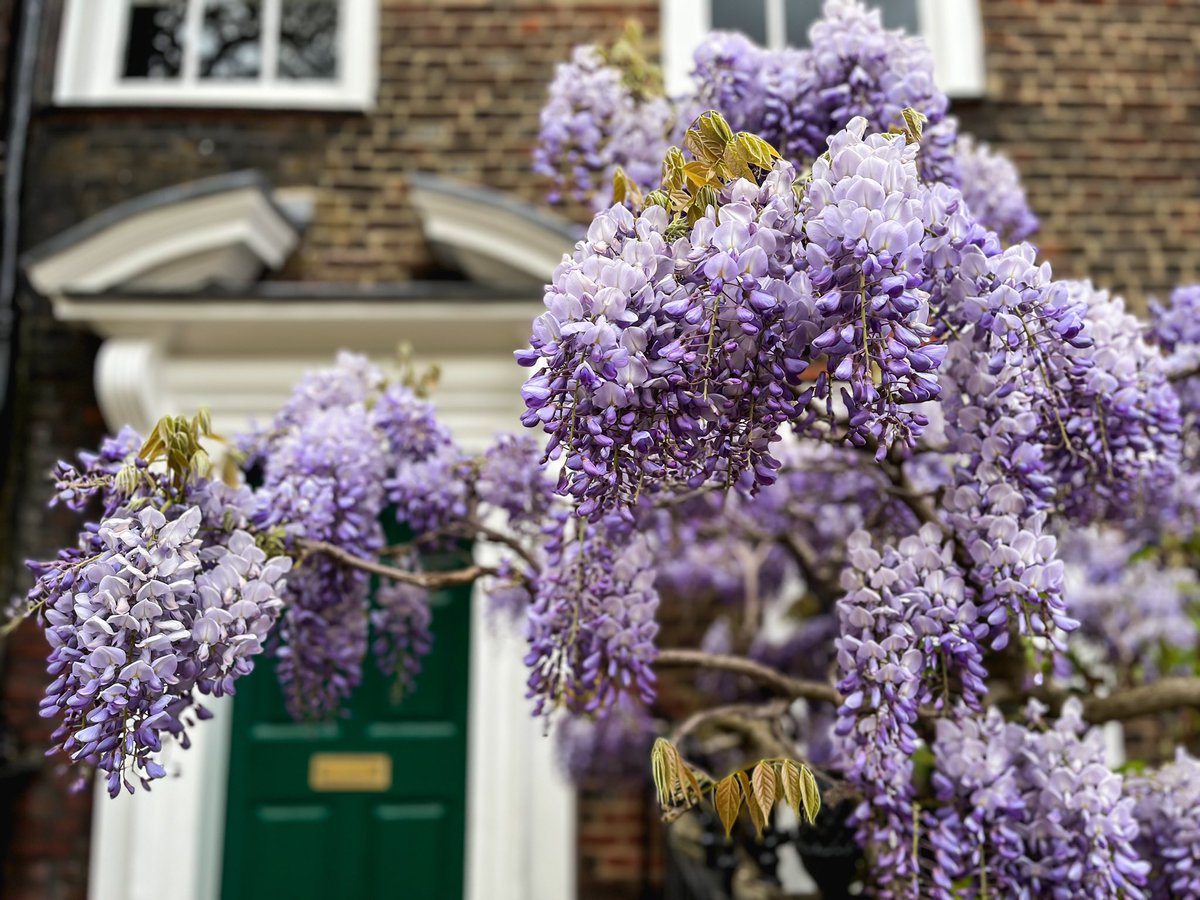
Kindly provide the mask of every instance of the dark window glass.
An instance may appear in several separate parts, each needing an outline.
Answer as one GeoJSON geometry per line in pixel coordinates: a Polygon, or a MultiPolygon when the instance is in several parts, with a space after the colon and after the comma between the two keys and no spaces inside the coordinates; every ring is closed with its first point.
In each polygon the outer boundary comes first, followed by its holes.
{"type": "Polygon", "coordinates": [[[130,5],[123,71],[125,78],[168,79],[177,78],[181,73],[183,48],[183,33],[186,15],[186,0],[145,0],[130,5]]]}
{"type": "Polygon", "coordinates": [[[711,23],[714,30],[739,31],[760,45],[766,45],[766,16],[764,0],[712,0],[711,15],[711,23]]]}
{"type": "Polygon", "coordinates": [[[261,62],[261,8],[257,0],[206,0],[199,46],[199,73],[201,78],[214,79],[250,79],[259,77],[261,62]]]}
{"type": "MultiPolygon", "coordinates": [[[[812,24],[821,17],[823,4],[822,0],[786,0],[786,21],[787,43],[791,46],[804,47],[808,46],[808,33],[812,24]]],[[[911,35],[920,35],[920,25],[916,0],[876,0],[867,3],[869,7],[881,9],[884,26],[890,29],[902,29],[911,35]]],[[[750,3],[746,5],[762,5],[750,3]]]]}
{"type": "Polygon", "coordinates": [[[337,77],[338,0],[283,0],[281,15],[281,28],[278,64],[278,77],[288,79],[320,79],[331,80],[337,77]]]}

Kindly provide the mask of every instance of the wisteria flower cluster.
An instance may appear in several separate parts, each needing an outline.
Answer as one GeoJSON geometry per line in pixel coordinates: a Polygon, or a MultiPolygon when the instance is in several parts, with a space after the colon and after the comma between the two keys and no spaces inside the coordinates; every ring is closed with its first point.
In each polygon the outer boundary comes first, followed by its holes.
{"type": "Polygon", "coordinates": [[[44,597],[43,615],[52,649],[48,666],[55,677],[41,705],[42,715],[62,718],[54,736],[57,750],[105,770],[110,795],[166,775],[156,757],[166,733],[182,738],[189,717],[205,715],[196,703],[196,693],[218,696],[233,692],[233,680],[249,672],[283,606],[281,591],[292,560],[282,556],[268,559],[246,531],[236,530],[221,544],[207,546],[197,535],[203,523],[200,507],[183,508],[170,522],[158,509],[119,510],[82,536],[79,553],[41,570],[37,591],[44,597]]]}
{"type": "Polygon", "coordinates": [[[662,156],[670,139],[680,144],[689,126],[706,110],[718,110],[736,131],[759,133],[799,169],[805,169],[826,150],[826,139],[857,117],[865,118],[871,131],[884,132],[901,124],[902,110],[911,109],[926,121],[925,136],[918,162],[923,180],[962,188],[979,221],[1011,242],[1031,236],[1039,223],[1029,208],[1014,165],[1001,154],[958,133],[957,121],[948,114],[948,99],[935,83],[933,54],[923,39],[884,28],[880,13],[858,0],[825,0],[822,17],[810,28],[809,47],[767,51],[737,32],[713,32],[694,50],[691,93],[670,99],[661,94],[661,80],[640,54],[629,52],[629,37],[621,38],[610,52],[594,44],[577,48],[570,62],[560,64],[542,112],[534,169],[554,179],[549,200],[589,200],[600,210],[610,201],[610,186],[617,168],[645,192],[658,186],[662,156]]]}
{"type": "Polygon", "coordinates": [[[1102,733],[1085,727],[1079,702],[1071,700],[1055,723],[1043,722],[1044,707],[1032,704],[1028,722],[1006,722],[993,708],[982,721],[941,719],[934,749],[936,765],[933,782],[944,805],[929,823],[936,862],[930,896],[951,898],[964,896],[953,888],[963,880],[978,879],[1001,896],[1129,898],[1142,897],[1150,863],[1138,853],[1139,824],[1133,796],[1126,796],[1122,777],[1107,768],[1102,733]]]}
{"type": "Polygon", "coordinates": [[[698,94],[669,106],[634,51],[583,50],[560,72],[543,120],[542,164],[565,190],[594,194],[596,174],[626,166],[580,242],[555,271],[526,349],[523,424],[542,433],[502,437],[480,454],[459,444],[416,384],[354,355],[304,378],[274,420],[236,441],[242,473],[224,485],[206,467],[207,417],[163,420],[145,441],[128,430],[55,472],[52,502],[100,516],[55,560],[35,564],[28,609],[40,615],[51,647],[44,713],[58,720],[55,749],[105,771],[111,793],[164,776],[159,751],[168,737],[185,743],[204,696],[233,694],[262,652],[274,653],[293,716],[335,716],[359,683],[368,653],[405,690],[419,689],[421,659],[436,648],[432,592],[474,582],[522,626],[531,712],[562,726],[564,757],[572,771],[614,777],[651,744],[652,776],[670,818],[706,803],[731,833],[743,808],[760,831],[781,799],[801,817],[802,839],[833,831],[862,855],[866,893],[882,897],[1178,898],[1200,893],[1200,769],[1190,753],[1135,762],[1128,777],[1110,767],[1102,725],[1200,706],[1196,587],[1200,548],[1190,491],[1200,482],[1198,289],[1182,287],[1146,328],[1116,296],[1087,282],[1059,282],[1024,237],[1035,224],[1010,168],[984,148],[957,138],[924,45],[892,32],[855,0],[829,0],[810,49],[769,53],[734,35],[714,36],[697,54],[698,94]],[[426,559],[469,543],[491,546],[476,562],[441,571],[426,559]],[[660,646],[659,615],[669,608],[700,648],[660,646]],[[666,668],[701,668],[683,691],[658,693],[666,668]],[[844,798],[851,813],[817,812],[822,791],[844,798]]]}

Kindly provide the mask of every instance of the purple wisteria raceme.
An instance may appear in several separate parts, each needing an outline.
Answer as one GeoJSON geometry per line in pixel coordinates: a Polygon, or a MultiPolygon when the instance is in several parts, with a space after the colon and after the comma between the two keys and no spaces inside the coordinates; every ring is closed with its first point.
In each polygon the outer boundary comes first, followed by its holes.
{"type": "Polygon", "coordinates": [[[1071,898],[1141,898],[1150,866],[1138,856],[1139,827],[1134,815],[1134,800],[1120,776],[1104,765],[1104,739],[1099,729],[1085,730],[1078,699],[1068,700],[1059,719],[1051,725],[1040,720],[1045,708],[1031,703],[1029,724],[1009,723],[993,708],[983,720],[940,720],[934,747],[935,770],[932,782],[941,807],[926,818],[935,858],[932,897],[947,898],[992,896],[1071,898]]]}
{"type": "Polygon", "coordinates": [[[622,70],[607,61],[603,52],[596,45],[577,46],[570,62],[559,64],[549,90],[549,98],[541,113],[538,140],[534,153],[534,170],[554,179],[550,202],[560,202],[564,196],[580,200],[602,200],[607,194],[613,171],[620,165],[634,182],[645,188],[656,184],[662,156],[667,148],[667,137],[675,118],[675,109],[665,98],[637,98],[626,84],[622,70]]]}
{"type": "Polygon", "coordinates": [[[338,355],[334,366],[308,371],[300,379],[283,405],[273,418],[270,426],[259,428],[237,436],[234,441],[245,456],[244,468],[263,463],[264,455],[270,452],[273,442],[304,423],[310,415],[327,409],[342,408],[355,404],[364,404],[384,387],[386,378],[382,370],[363,355],[342,351],[338,355]]]}
{"type": "Polygon", "coordinates": [[[1025,844],[1017,829],[1024,822],[1025,804],[1018,779],[1020,750],[1026,736],[1023,727],[1008,723],[996,709],[990,707],[985,716],[974,717],[961,715],[938,719],[933,747],[934,769],[931,780],[939,807],[926,813],[923,823],[934,858],[928,889],[929,896],[943,900],[984,896],[985,884],[995,890],[1008,887],[1021,897],[1021,866],[1025,863],[1025,844]]]}
{"type": "Polygon", "coordinates": [[[1200,896],[1200,819],[1196,813],[1200,808],[1200,762],[1180,748],[1173,762],[1147,774],[1126,778],[1126,794],[1134,799],[1134,816],[1139,827],[1135,846],[1144,861],[1150,865],[1146,893],[1148,900],[1168,900],[1200,896]]]}
{"type": "Polygon", "coordinates": [[[883,28],[880,12],[856,0],[826,0],[823,18],[814,23],[809,32],[810,50],[779,52],[761,66],[767,82],[761,133],[778,147],[784,158],[798,162],[812,159],[823,153],[827,136],[835,133],[856,117],[863,117],[874,131],[902,125],[902,110],[911,107],[926,118],[932,139],[922,144],[920,166],[923,178],[957,184],[957,170],[952,147],[955,123],[946,117],[948,100],[933,80],[933,55],[924,40],[883,28]]]}
{"type": "Polygon", "coordinates": [[[529,669],[528,696],[534,700],[534,715],[548,715],[561,706],[573,714],[597,714],[613,706],[625,692],[647,704],[653,700],[655,678],[652,665],[657,653],[654,641],[658,628],[655,616],[660,599],[654,587],[652,548],[641,534],[619,534],[575,520],[573,528],[560,516],[563,527],[547,544],[547,558],[536,586],[536,596],[527,616],[526,632],[529,649],[524,661],[529,669]]]}
{"type": "Polygon", "coordinates": [[[911,407],[939,396],[935,372],[945,352],[944,345],[930,342],[933,332],[927,321],[928,297],[922,290],[924,256],[922,242],[927,228],[915,164],[916,147],[899,135],[866,135],[867,121],[859,117],[829,139],[829,152],[815,162],[803,203],[804,253],[809,278],[819,298],[815,309],[822,318],[821,330],[812,343],[813,350],[826,355],[828,372],[817,382],[817,396],[826,399],[832,417],[835,381],[847,384],[840,392],[848,417],[848,439],[859,446],[875,440],[880,458],[892,444],[912,445],[928,420],[911,407]]]}
{"type": "Polygon", "coordinates": [[[166,775],[157,757],[164,733],[176,736],[187,747],[186,725],[206,713],[195,702],[196,692],[218,696],[233,692],[235,679],[248,673],[283,605],[280,594],[291,560],[283,557],[268,560],[248,533],[235,530],[223,544],[205,547],[198,535],[203,520],[199,507],[177,507],[171,520],[151,507],[136,513],[121,509],[81,537],[80,553],[67,564],[38,568],[43,617],[50,646],[49,671],[54,678],[41,705],[41,715],[63,720],[54,733],[55,749],[107,772],[107,789],[111,795],[166,775]]]}
{"type": "Polygon", "coordinates": [[[1030,396],[1021,389],[1021,382],[991,374],[966,341],[954,341],[944,364],[946,431],[950,447],[960,455],[951,484],[943,495],[943,517],[971,561],[971,576],[978,589],[979,614],[989,627],[988,640],[994,650],[1004,649],[1011,637],[1010,622],[1019,634],[1046,636],[1062,648],[1060,632],[1072,630],[1077,624],[1068,616],[1063,595],[1063,569],[1054,536],[1047,531],[1045,505],[1054,484],[1045,476],[1037,421],[1030,396]]]}
{"type": "MultiPolygon", "coordinates": [[[[370,624],[373,635],[371,650],[381,674],[393,678],[396,691],[405,694],[411,692],[420,673],[423,659],[433,648],[432,619],[429,591],[415,585],[386,581],[374,593],[374,607],[370,613],[370,624]]],[[[405,567],[410,571],[418,570],[417,560],[409,560],[405,567]]]]}
{"type": "Polygon", "coordinates": [[[1060,456],[1056,476],[1066,513],[1077,521],[1127,517],[1138,513],[1138,499],[1163,496],[1179,475],[1181,417],[1179,399],[1168,380],[1162,356],[1143,339],[1141,323],[1126,311],[1122,300],[1085,282],[1066,282],[1069,296],[1086,310],[1086,331],[1092,346],[1076,350],[1075,357],[1086,356],[1087,364],[1083,391],[1076,391],[1069,414],[1064,413],[1066,431],[1075,450],[1074,456],[1060,456]]]}
{"type": "Polygon", "coordinates": [[[509,528],[516,533],[536,533],[548,519],[554,506],[554,482],[540,466],[540,447],[531,435],[500,434],[480,458],[474,489],[479,501],[487,507],[501,511],[505,514],[509,528]]]}
{"type": "MultiPolygon", "coordinates": [[[[417,396],[413,389],[394,381],[381,390],[370,408],[371,419],[375,427],[384,434],[391,459],[423,461],[453,442],[450,431],[438,420],[434,404],[417,396]]],[[[365,395],[356,402],[366,402],[365,395]]]]}
{"type": "Polygon", "coordinates": [[[772,483],[779,462],[769,451],[784,424],[800,417],[811,394],[789,381],[806,367],[813,301],[806,277],[795,269],[799,231],[791,167],[781,162],[759,185],[743,178],[723,188],[717,205],[695,223],[686,237],[667,240],[668,211],[653,205],[636,216],[620,205],[596,216],[577,252],[557,269],[544,299],[548,311],[535,321],[530,349],[516,353],[520,364],[537,368],[523,387],[526,426],[541,426],[549,435],[547,457],[564,460],[558,491],[575,499],[579,514],[596,520],[614,511],[626,513],[644,491],[675,485],[697,487],[709,481],[737,486],[744,476],[752,486],[772,483]]]}
{"type": "Polygon", "coordinates": [[[961,190],[971,211],[985,227],[1001,236],[1005,243],[1015,243],[1026,239],[1035,233],[1039,226],[1039,221],[1030,208],[1017,169],[1007,157],[964,133],[953,149],[959,172],[961,190]]]}
{"type": "Polygon", "coordinates": [[[984,632],[951,549],[935,525],[925,525],[920,532],[878,552],[865,531],[852,534],[845,549],[849,565],[841,579],[846,592],[837,609],[841,635],[836,641],[840,690],[846,698],[838,713],[839,756],[845,760],[846,778],[865,795],[854,817],[860,843],[874,853],[873,873],[880,898],[917,896],[921,865],[913,849],[916,819],[912,756],[919,742],[915,728],[919,709],[924,705],[947,706],[955,696],[975,709],[986,689],[978,634],[984,632]]]}
{"type": "MultiPolygon", "coordinates": [[[[384,437],[373,427],[369,412],[360,404],[311,412],[301,423],[276,439],[265,462],[260,528],[282,527],[287,535],[332,543],[361,558],[372,559],[384,543],[379,519],[385,498],[383,485],[387,462],[384,437]]],[[[297,718],[319,718],[331,715],[359,683],[367,639],[367,574],[343,565],[324,554],[314,554],[297,567],[288,581],[286,616],[281,624],[278,674],[290,712],[297,718]]]]}
{"type": "Polygon", "coordinates": [[[1061,554],[1066,564],[1066,597],[1072,616],[1079,620],[1081,626],[1075,637],[1097,647],[1104,659],[1121,673],[1132,674],[1136,669],[1150,675],[1162,675],[1160,661],[1166,648],[1186,652],[1194,648],[1199,636],[1194,614],[1200,594],[1200,584],[1194,570],[1147,559],[1136,559],[1137,545],[1114,529],[1091,529],[1074,529],[1061,540],[1061,554]]]}
{"type": "Polygon", "coordinates": [[[1135,845],[1139,826],[1133,815],[1134,799],[1123,794],[1123,779],[1105,765],[1104,739],[1099,729],[1085,729],[1079,700],[1073,698],[1064,705],[1060,718],[1045,730],[1027,729],[1018,756],[1018,775],[1024,809],[1023,821],[1013,826],[1026,848],[1019,879],[1008,883],[1013,889],[1024,888],[1034,896],[1065,900],[1086,897],[1102,900],[1136,900],[1142,896],[1149,866],[1139,859],[1135,845]]]}
{"type": "Polygon", "coordinates": [[[52,473],[55,484],[54,494],[50,502],[51,507],[60,503],[73,511],[82,512],[92,497],[100,495],[105,514],[113,513],[124,498],[114,483],[119,470],[127,464],[145,466],[144,462],[139,463],[136,455],[143,442],[142,436],[129,426],[125,426],[115,435],[104,439],[97,454],[85,451],[78,454],[78,465],[59,460],[52,473]]]}

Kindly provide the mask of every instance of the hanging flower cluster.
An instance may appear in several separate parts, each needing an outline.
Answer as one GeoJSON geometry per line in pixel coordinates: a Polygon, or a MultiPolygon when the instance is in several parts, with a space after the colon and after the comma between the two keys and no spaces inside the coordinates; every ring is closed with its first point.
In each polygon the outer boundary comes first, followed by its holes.
{"type": "Polygon", "coordinates": [[[697,54],[698,92],[671,108],[633,46],[581,52],[560,72],[544,117],[540,165],[566,190],[594,196],[597,173],[613,174],[614,194],[554,273],[526,350],[523,423],[545,435],[504,436],[479,455],[458,444],[412,379],[394,380],[361,356],[306,376],[272,422],[238,441],[244,476],[231,486],[213,479],[206,463],[207,417],[162,420],[146,441],[127,431],[54,471],[53,503],[100,514],[57,559],[35,564],[28,609],[40,615],[51,647],[44,713],[56,719],[55,749],[104,770],[112,793],[164,775],[158,752],[169,737],[185,744],[204,695],[232,694],[264,649],[274,653],[293,716],[333,716],[360,682],[365,654],[410,691],[434,642],[431,591],[480,580],[494,607],[524,620],[528,696],[536,716],[566,718],[563,756],[575,772],[624,771],[612,759],[650,744],[674,697],[657,698],[657,668],[705,665],[694,684],[724,705],[686,718],[653,751],[655,783],[673,816],[704,797],[730,830],[743,805],[759,829],[780,797],[811,818],[831,783],[856,797],[845,839],[861,846],[873,897],[1175,898],[1197,894],[1199,781],[1192,756],[1126,778],[1107,767],[1098,724],[1196,700],[1196,513],[1186,494],[1200,479],[1195,430],[1200,291],[1182,287],[1146,331],[1118,298],[1087,283],[1057,282],[1030,244],[1008,245],[1034,226],[1011,169],[984,148],[957,139],[926,50],[851,0],[829,0],[810,49],[768,53],[733,35],[714,36],[697,54]],[[728,761],[728,743],[705,741],[729,716],[750,722],[745,732],[784,751],[721,780],[697,775],[682,753],[708,754],[714,772],[728,761]],[[702,642],[700,652],[659,646],[658,609],[671,603],[702,642]],[[424,567],[430,550],[460,549],[465,541],[491,545],[478,561],[447,572],[424,567]],[[787,756],[821,765],[820,779],[787,756]]]}

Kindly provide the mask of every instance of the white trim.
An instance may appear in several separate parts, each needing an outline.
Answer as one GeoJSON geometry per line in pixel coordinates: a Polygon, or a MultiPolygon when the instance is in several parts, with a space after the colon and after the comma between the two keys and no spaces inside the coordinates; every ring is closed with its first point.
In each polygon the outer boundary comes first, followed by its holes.
{"type": "Polygon", "coordinates": [[[415,177],[409,179],[409,200],[420,218],[422,229],[428,242],[448,263],[477,282],[538,290],[545,283],[582,233],[573,236],[569,224],[540,211],[536,220],[531,218],[523,206],[510,202],[496,202],[495,193],[486,189],[468,188],[438,179],[415,177]]]}
{"type": "MultiPolygon", "coordinates": [[[[195,40],[185,45],[180,79],[169,82],[121,78],[120,73],[128,10],[128,0],[66,0],[57,58],[54,103],[65,106],[122,106],[272,108],[369,111],[375,104],[378,76],[378,0],[340,0],[338,31],[338,75],[334,81],[278,79],[266,69],[266,54],[259,79],[217,81],[199,80],[195,40]]],[[[188,11],[188,32],[196,33],[201,2],[194,0],[188,11]]]]}
{"type": "Polygon", "coordinates": [[[260,186],[246,186],[146,209],[81,239],[64,250],[34,261],[26,270],[31,282],[41,293],[53,297],[66,292],[100,292],[121,286],[197,288],[213,281],[234,288],[246,286],[259,275],[263,267],[279,268],[295,247],[300,236],[260,186]],[[181,269],[188,269],[186,281],[181,269]]]}
{"type": "MultiPolygon", "coordinates": [[[[78,321],[78,307],[87,306],[91,317],[130,307],[142,312],[105,325],[101,318],[90,318],[99,331],[128,335],[106,341],[96,370],[97,388],[111,429],[127,422],[144,430],[162,413],[194,408],[201,400],[211,408],[215,430],[228,432],[271,415],[302,371],[327,361],[340,346],[385,353],[398,339],[410,338],[422,353],[417,362],[438,360],[443,372],[435,397],[447,423],[467,447],[479,450],[495,432],[517,428],[521,371],[511,360],[511,328],[526,328],[540,304],[503,303],[493,316],[484,316],[473,342],[490,333],[490,347],[456,353],[447,346],[465,320],[455,303],[366,304],[359,311],[372,331],[339,329],[329,310],[344,310],[340,303],[273,304],[272,313],[227,323],[232,330],[253,333],[244,346],[231,352],[214,317],[237,304],[172,304],[190,310],[192,323],[206,318],[211,325],[198,337],[209,345],[206,353],[177,348],[173,335],[196,332],[182,315],[165,331],[159,329],[166,306],[142,301],[75,302],[59,298],[54,309],[78,321]],[[280,322],[289,322],[292,335],[308,334],[299,351],[278,336],[280,322]],[[419,341],[420,335],[443,336],[441,344],[419,341]]],[[[466,900],[569,900],[575,896],[574,792],[553,761],[553,743],[543,735],[524,698],[523,640],[511,624],[488,620],[478,596],[473,604],[470,668],[466,900]]],[[[194,728],[192,750],[171,754],[169,770],[179,773],[146,793],[111,801],[101,791],[94,806],[89,900],[158,900],[164,883],[172,884],[171,900],[217,900],[228,753],[229,707],[217,704],[215,718],[194,728]],[[152,836],[169,832],[174,836],[165,844],[152,836]],[[157,847],[148,859],[144,846],[157,847]]]]}
{"type": "MultiPolygon", "coordinates": [[[[978,0],[918,0],[918,14],[922,34],[933,51],[937,84],[952,98],[971,98],[984,96],[986,79],[981,12],[978,0]]],[[[687,93],[691,88],[692,54],[711,29],[711,3],[707,0],[661,0],[662,69],[667,90],[673,97],[687,93]]],[[[783,0],[745,0],[766,3],[768,44],[774,44],[783,26],[783,0]]]]}
{"type": "Polygon", "coordinates": [[[936,82],[950,98],[976,98],[984,96],[986,89],[986,71],[982,19],[978,0],[918,0],[918,13],[923,35],[929,43],[933,52],[936,82]]]}
{"type": "MultiPolygon", "coordinates": [[[[91,266],[109,265],[111,272],[95,284],[109,284],[120,273],[141,272],[146,228],[127,228],[130,218],[122,220],[29,266],[31,281],[45,289],[59,320],[85,325],[106,338],[96,362],[95,385],[107,424],[114,430],[126,423],[146,431],[160,415],[209,406],[218,433],[231,433],[276,411],[303,370],[329,363],[338,348],[390,357],[399,341],[408,340],[417,351],[416,365],[439,362],[442,376],[435,397],[444,421],[468,449],[480,449],[499,431],[518,429],[523,372],[511,359],[511,349],[526,343],[530,321],[540,310],[537,288],[528,287],[528,301],[481,301],[455,297],[369,301],[350,295],[313,301],[250,298],[70,296],[92,274],[91,266]],[[92,240],[100,243],[79,255],[92,240]]],[[[513,625],[487,619],[478,596],[473,603],[469,703],[466,900],[572,900],[576,894],[574,790],[553,761],[554,750],[524,699],[523,640],[513,625]]],[[[232,705],[213,703],[214,719],[197,725],[190,751],[166,750],[169,777],[149,792],[112,800],[99,791],[93,811],[88,900],[159,900],[167,883],[172,900],[218,900],[232,705]]],[[[154,209],[162,242],[172,247],[195,229],[196,217],[179,214],[192,200],[154,209]]],[[[485,257],[496,251],[482,231],[464,227],[453,237],[461,251],[485,257]]],[[[571,247],[566,237],[553,253],[547,227],[539,264],[549,266],[571,247]]],[[[160,265],[153,271],[189,277],[198,270],[160,265]]],[[[525,284],[550,279],[551,270],[524,273],[525,284]]],[[[256,246],[266,241],[261,221],[256,246]]]]}
{"type": "Polygon", "coordinates": [[[771,50],[777,51],[785,48],[787,43],[785,0],[765,0],[765,19],[766,47],[771,50]]]}
{"type": "Polygon", "coordinates": [[[711,4],[706,0],[661,0],[662,68],[665,88],[668,94],[674,97],[686,94],[693,89],[694,85],[691,75],[693,53],[711,29],[711,4]]]}

